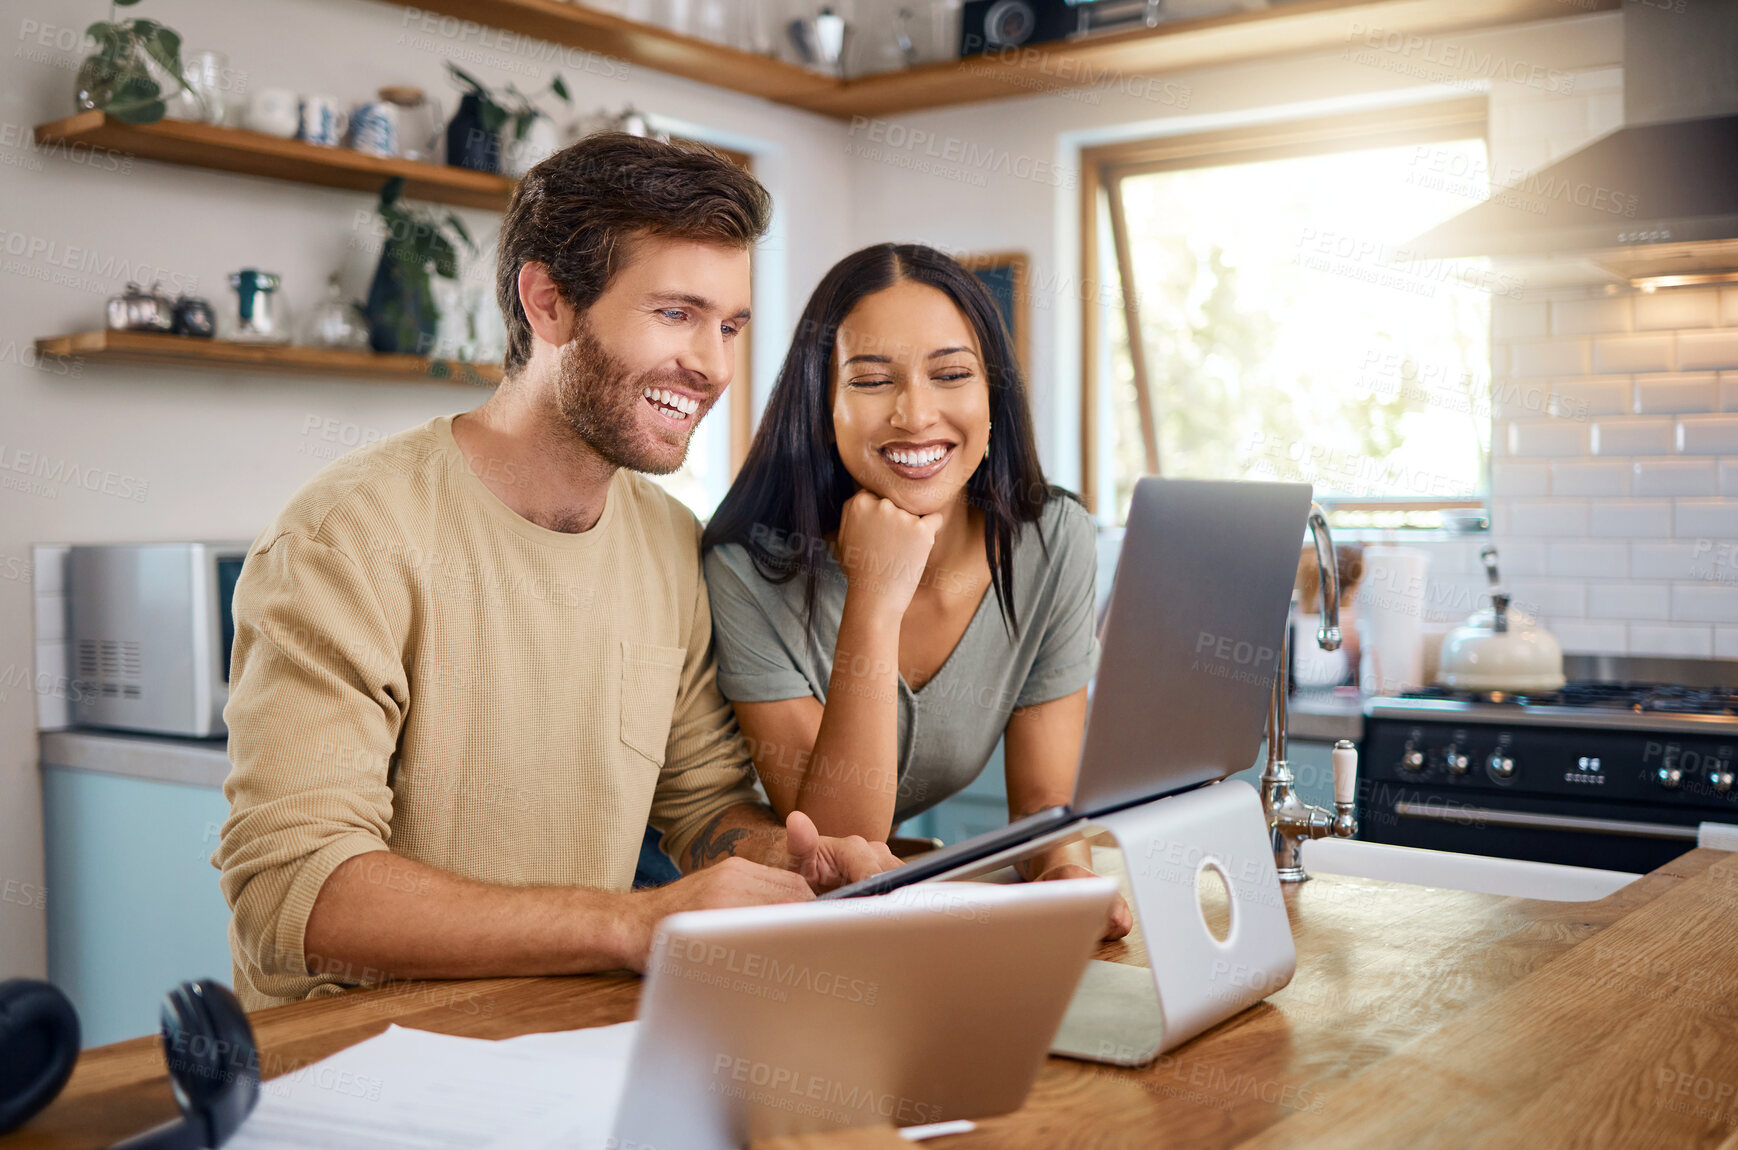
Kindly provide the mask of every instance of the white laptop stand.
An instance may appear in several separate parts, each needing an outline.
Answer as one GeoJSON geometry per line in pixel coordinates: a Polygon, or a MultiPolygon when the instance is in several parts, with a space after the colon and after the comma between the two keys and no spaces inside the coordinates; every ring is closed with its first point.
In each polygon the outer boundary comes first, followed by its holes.
{"type": "Polygon", "coordinates": [[[1296,969],[1296,951],[1258,792],[1241,781],[1225,781],[1122,810],[992,856],[949,878],[987,873],[1054,843],[1098,832],[1110,833],[1122,851],[1135,912],[1148,953],[1149,967],[1091,961],[1052,1047],[1052,1053],[1122,1065],[1143,1065],[1288,985],[1296,969]],[[1197,886],[1202,871],[1217,871],[1229,893],[1230,927],[1224,940],[1215,939],[1203,917],[1197,886]]]}

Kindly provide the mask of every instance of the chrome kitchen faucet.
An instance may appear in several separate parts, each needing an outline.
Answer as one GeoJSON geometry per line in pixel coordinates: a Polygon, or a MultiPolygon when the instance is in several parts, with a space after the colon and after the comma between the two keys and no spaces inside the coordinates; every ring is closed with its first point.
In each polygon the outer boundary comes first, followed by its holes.
{"type": "MultiPolygon", "coordinates": [[[[1261,794],[1279,878],[1283,882],[1301,882],[1309,878],[1301,862],[1302,842],[1331,835],[1347,839],[1355,835],[1356,748],[1349,740],[1338,740],[1332,752],[1335,798],[1333,811],[1303,803],[1295,791],[1295,776],[1286,758],[1290,650],[1293,625],[1288,613],[1274,677],[1268,723],[1266,767],[1261,778],[1261,794]]],[[[1321,589],[1322,615],[1316,641],[1324,651],[1334,651],[1340,647],[1339,608],[1339,582],[1336,556],[1325,515],[1320,505],[1312,503],[1307,521],[1313,539],[1321,589]]]]}

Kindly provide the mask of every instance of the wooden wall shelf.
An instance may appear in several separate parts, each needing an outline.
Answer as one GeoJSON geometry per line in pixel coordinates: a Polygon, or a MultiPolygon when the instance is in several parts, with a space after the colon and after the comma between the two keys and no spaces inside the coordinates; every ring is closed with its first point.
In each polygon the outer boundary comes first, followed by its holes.
{"type": "Polygon", "coordinates": [[[213,370],[229,369],[386,382],[450,384],[490,387],[500,383],[502,372],[500,364],[474,364],[413,356],[323,349],[288,345],[264,345],[151,333],[101,330],[37,339],[38,354],[74,358],[101,363],[185,367],[213,370]]]}
{"type": "MultiPolygon", "coordinates": [[[[1087,42],[1054,44],[1031,51],[935,63],[843,82],[809,70],[559,0],[416,0],[417,9],[521,34],[837,118],[875,117],[1082,87],[1119,87],[1135,78],[1184,69],[1352,46],[1354,30],[1377,29],[1392,35],[1431,35],[1620,8],[1621,0],[1290,0],[1274,5],[1105,35],[1087,42]]],[[[1392,54],[1396,65],[1412,62],[1408,57],[1392,54]]]]}
{"type": "Polygon", "coordinates": [[[192,122],[164,120],[150,125],[128,125],[96,110],[35,127],[37,144],[90,145],[157,161],[329,187],[376,193],[393,176],[405,179],[405,197],[489,210],[505,210],[515,183],[505,176],[407,160],[377,158],[348,148],[319,146],[245,130],[192,122]]]}

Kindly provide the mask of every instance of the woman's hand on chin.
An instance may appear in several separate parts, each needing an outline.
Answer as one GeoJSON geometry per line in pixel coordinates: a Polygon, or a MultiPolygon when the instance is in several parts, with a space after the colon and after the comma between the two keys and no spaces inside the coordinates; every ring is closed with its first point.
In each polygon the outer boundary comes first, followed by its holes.
{"type": "MultiPolygon", "coordinates": [[[[1119,940],[1129,934],[1133,926],[1133,913],[1125,898],[1119,893],[1111,904],[1103,941],[1119,940]]],[[[1097,877],[1092,870],[1078,864],[1066,863],[1053,866],[1038,874],[1032,881],[1046,881],[1097,877]]]]}
{"type": "Polygon", "coordinates": [[[869,490],[861,490],[844,504],[838,538],[839,562],[847,577],[851,595],[864,596],[902,618],[919,584],[943,518],[940,513],[918,517],[869,490]]]}

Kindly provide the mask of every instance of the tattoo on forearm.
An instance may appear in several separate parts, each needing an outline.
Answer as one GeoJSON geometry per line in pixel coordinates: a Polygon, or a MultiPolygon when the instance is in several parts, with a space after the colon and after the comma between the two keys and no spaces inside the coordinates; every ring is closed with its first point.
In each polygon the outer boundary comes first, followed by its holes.
{"type": "Polygon", "coordinates": [[[720,825],[731,812],[727,809],[718,813],[705,825],[689,846],[686,852],[690,870],[700,869],[722,858],[733,855],[738,844],[750,834],[749,829],[739,826],[720,829],[720,825]]]}

